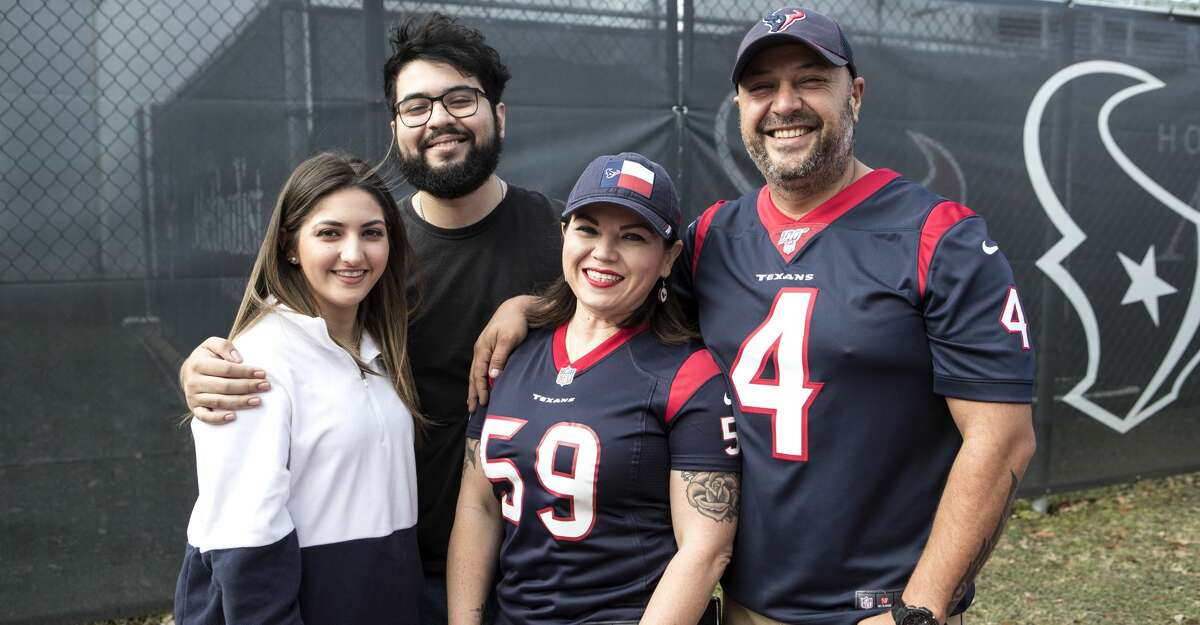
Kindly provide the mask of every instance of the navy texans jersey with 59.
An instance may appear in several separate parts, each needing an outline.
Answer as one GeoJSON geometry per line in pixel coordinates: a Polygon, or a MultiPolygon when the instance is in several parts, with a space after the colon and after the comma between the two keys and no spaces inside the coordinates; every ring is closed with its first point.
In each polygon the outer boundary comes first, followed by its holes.
{"type": "Polygon", "coordinates": [[[740,456],[726,383],[708,351],[697,345],[665,346],[646,330],[624,329],[573,363],[567,357],[564,326],[555,331],[535,331],[511,356],[486,406],[475,412],[466,436],[478,439],[483,472],[493,483],[506,524],[501,548],[497,594],[500,624],[537,625],[638,620],[676,547],[671,522],[668,479],[671,471],[740,471],[740,456]]]}

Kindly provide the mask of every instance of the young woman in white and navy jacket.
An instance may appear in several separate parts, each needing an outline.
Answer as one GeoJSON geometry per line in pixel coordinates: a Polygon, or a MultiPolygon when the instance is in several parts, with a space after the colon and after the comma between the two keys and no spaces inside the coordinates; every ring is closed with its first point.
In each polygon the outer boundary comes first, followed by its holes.
{"type": "Polygon", "coordinates": [[[418,624],[422,577],[415,532],[417,512],[413,432],[421,423],[407,356],[405,278],[411,256],[398,209],[384,181],[361,160],[344,154],[324,153],[303,162],[289,178],[275,207],[232,330],[232,340],[245,361],[271,371],[270,388],[244,418],[220,427],[193,420],[199,493],[187,530],[188,543],[175,595],[176,624],[418,624]]]}

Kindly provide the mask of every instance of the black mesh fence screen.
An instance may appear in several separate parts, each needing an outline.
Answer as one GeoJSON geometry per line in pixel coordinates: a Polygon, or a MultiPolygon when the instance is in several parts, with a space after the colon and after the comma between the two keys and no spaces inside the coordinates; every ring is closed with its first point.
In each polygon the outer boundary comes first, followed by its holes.
{"type": "MultiPolygon", "coordinates": [[[[741,143],[729,71],[741,34],[767,7],[721,0],[533,0],[529,2],[401,2],[390,0],[140,0],[79,2],[0,1],[0,360],[0,385],[7,393],[0,430],[0,623],[64,623],[165,608],[171,595],[195,487],[191,446],[174,377],[179,359],[205,336],[226,333],[277,193],[291,168],[315,151],[339,147],[378,161],[389,151],[389,119],[381,84],[388,26],[407,14],[443,11],[481,28],[514,73],[505,95],[507,128],[501,176],[561,199],[593,155],[635,149],[663,163],[676,179],[688,215],[763,184],[741,143]]],[[[824,0],[810,3],[844,24],[868,86],[855,151],[868,165],[893,168],[982,213],[1014,267],[1039,351],[1036,415],[1040,449],[1023,487],[1026,494],[1200,468],[1200,392],[1192,379],[1200,351],[1200,24],[1194,18],[1032,1],[824,0]]]]}

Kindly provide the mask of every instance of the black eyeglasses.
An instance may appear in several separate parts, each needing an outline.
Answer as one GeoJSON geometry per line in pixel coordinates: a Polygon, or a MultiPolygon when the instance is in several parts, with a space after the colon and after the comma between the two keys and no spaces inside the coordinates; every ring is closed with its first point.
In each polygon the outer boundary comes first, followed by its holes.
{"type": "Polygon", "coordinates": [[[432,97],[421,95],[411,95],[393,104],[394,113],[406,127],[415,128],[425,125],[431,117],[433,109],[435,103],[440,101],[447,113],[456,118],[465,118],[473,115],[478,111],[479,96],[487,97],[486,93],[476,87],[457,87],[444,92],[441,96],[432,97]]]}

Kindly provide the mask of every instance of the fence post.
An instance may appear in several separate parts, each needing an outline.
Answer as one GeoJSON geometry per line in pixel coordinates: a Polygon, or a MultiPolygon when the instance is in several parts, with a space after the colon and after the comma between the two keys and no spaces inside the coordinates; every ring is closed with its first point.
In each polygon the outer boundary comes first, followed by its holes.
{"type": "Polygon", "coordinates": [[[387,104],[377,93],[382,67],[386,61],[385,50],[385,30],[383,0],[363,0],[363,25],[365,87],[364,100],[364,120],[365,142],[368,160],[375,161],[383,158],[383,126],[380,119],[379,104],[387,104]]]}
{"type": "Polygon", "coordinates": [[[148,104],[137,107],[136,117],[137,145],[137,153],[139,164],[139,186],[142,217],[143,267],[144,315],[148,318],[155,315],[152,306],[151,285],[157,273],[155,268],[156,262],[153,254],[154,242],[154,229],[152,216],[149,177],[150,170],[147,151],[148,132],[145,118],[149,115],[148,104]]]}
{"type": "Polygon", "coordinates": [[[687,128],[688,114],[688,97],[691,86],[692,56],[694,13],[693,0],[666,0],[667,7],[670,49],[668,59],[675,77],[676,91],[676,102],[673,108],[677,141],[677,168],[674,174],[676,183],[685,217],[685,224],[689,219],[689,209],[694,199],[688,185],[685,180],[689,153],[690,136],[687,128]]]}
{"type": "MultiPolygon", "coordinates": [[[[1034,414],[1038,450],[1032,467],[1038,480],[1036,493],[1044,496],[1052,479],[1053,435],[1056,382],[1052,364],[1056,361],[1049,346],[1054,345],[1052,325],[1061,319],[1061,297],[1046,276],[1042,276],[1040,326],[1038,343],[1037,408],[1034,414]]],[[[1070,205],[1069,169],[1066,164],[1070,156],[1070,131],[1067,116],[1069,106],[1058,106],[1054,112],[1056,129],[1049,143],[1050,157],[1045,160],[1053,168],[1052,177],[1062,185],[1064,204],[1070,205]]],[[[1064,4],[1060,9],[1062,17],[1062,31],[1058,54],[1058,67],[1066,67],[1074,61],[1074,9],[1064,4]]],[[[1051,248],[1057,240],[1057,233],[1052,227],[1045,230],[1045,248],[1051,248]]],[[[1072,88],[1069,84],[1063,87],[1063,101],[1071,102],[1072,88]]],[[[1036,510],[1045,511],[1047,504],[1043,496],[1034,501],[1036,510]]],[[[1044,19],[1048,19],[1052,15],[1048,10],[1044,19]]]]}

